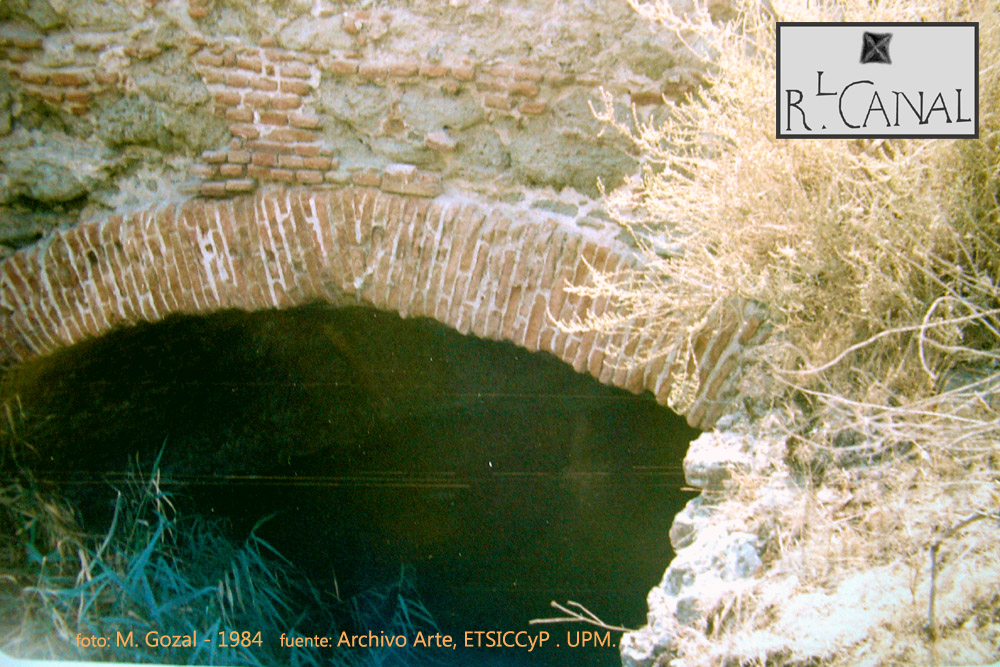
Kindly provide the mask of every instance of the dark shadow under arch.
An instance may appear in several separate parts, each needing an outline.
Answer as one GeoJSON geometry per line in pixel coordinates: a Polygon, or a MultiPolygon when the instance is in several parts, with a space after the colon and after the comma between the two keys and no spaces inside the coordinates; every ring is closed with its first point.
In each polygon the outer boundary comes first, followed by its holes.
{"type": "MultiPolygon", "coordinates": [[[[682,492],[681,458],[696,432],[647,394],[638,396],[600,384],[549,355],[460,334],[437,323],[363,308],[334,309],[320,306],[278,311],[223,311],[204,317],[172,316],[157,324],[128,327],[25,364],[6,377],[6,394],[17,393],[24,413],[22,436],[38,448],[32,465],[41,475],[62,481],[95,529],[111,509],[102,477],[123,470],[131,455],[150,462],[165,442],[164,475],[183,484],[193,511],[230,516],[236,532],[247,531],[262,515],[278,512],[262,533],[317,580],[349,595],[396,573],[403,562],[415,566],[418,586],[446,630],[525,629],[530,618],[549,615],[548,600],[578,599],[610,622],[638,626],[645,620],[645,596],[672,557],[667,534],[672,518],[690,496],[682,492]]],[[[591,656],[561,653],[539,664],[613,664],[618,652],[602,648],[591,656]]]]}

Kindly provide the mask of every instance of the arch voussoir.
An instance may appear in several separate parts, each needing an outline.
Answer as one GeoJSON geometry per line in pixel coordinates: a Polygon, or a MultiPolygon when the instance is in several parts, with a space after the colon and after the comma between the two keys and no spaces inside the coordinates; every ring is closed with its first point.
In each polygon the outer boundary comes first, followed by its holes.
{"type": "Polygon", "coordinates": [[[7,368],[120,326],[160,319],[174,313],[195,314],[230,308],[250,310],[291,307],[321,300],[334,305],[363,304],[409,316],[431,317],[459,331],[552,353],[581,372],[631,391],[650,390],[665,404],[679,364],[698,369],[701,387],[684,401],[691,423],[706,426],[719,417],[730,378],[736,374],[741,351],[758,334],[762,315],[751,308],[721,313],[716,326],[700,332],[688,358],[652,353],[676,337],[672,332],[649,331],[636,324],[642,336],[568,332],[556,324],[617,309],[607,298],[581,295],[571,288],[590,285],[591,269],[607,271],[636,265],[629,248],[602,241],[556,219],[537,216],[529,220],[508,209],[442,196],[435,199],[386,193],[364,187],[337,190],[273,189],[227,200],[190,200],[83,223],[58,232],[0,262],[0,364],[7,368]]]}

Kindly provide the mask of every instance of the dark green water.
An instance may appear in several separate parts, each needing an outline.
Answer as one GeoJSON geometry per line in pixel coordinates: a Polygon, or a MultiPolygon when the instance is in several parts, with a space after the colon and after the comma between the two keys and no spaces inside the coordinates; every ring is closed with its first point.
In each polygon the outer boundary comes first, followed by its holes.
{"type": "Polygon", "coordinates": [[[671,556],[667,534],[672,518],[687,501],[680,464],[694,431],[651,399],[600,385],[550,356],[461,335],[435,323],[363,309],[334,310],[317,307],[278,312],[224,312],[205,318],[181,317],[120,331],[29,365],[10,380],[26,413],[24,432],[42,453],[32,464],[41,476],[61,481],[95,532],[111,516],[106,478],[126,469],[131,456],[150,463],[164,444],[163,469],[188,511],[229,517],[235,535],[245,534],[263,515],[276,514],[259,532],[320,585],[347,597],[395,578],[403,565],[412,566],[417,587],[441,629],[462,642],[467,631],[548,631],[559,646],[529,653],[522,648],[457,649],[454,664],[618,665],[617,648],[566,646],[581,625],[528,626],[529,619],[557,615],[548,602],[576,600],[610,623],[635,627],[645,622],[645,592],[657,583],[671,556]]]}

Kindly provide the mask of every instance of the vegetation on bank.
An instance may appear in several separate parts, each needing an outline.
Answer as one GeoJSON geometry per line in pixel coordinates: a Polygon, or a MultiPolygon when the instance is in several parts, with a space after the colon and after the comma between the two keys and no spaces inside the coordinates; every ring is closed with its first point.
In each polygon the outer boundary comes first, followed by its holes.
{"type": "Polygon", "coordinates": [[[72,507],[55,492],[42,488],[24,469],[8,476],[0,493],[0,649],[21,658],[215,665],[351,666],[391,664],[417,664],[431,656],[406,646],[344,651],[295,640],[309,636],[337,637],[341,629],[359,628],[412,637],[418,630],[435,632],[434,620],[420,602],[405,569],[396,583],[343,601],[332,592],[319,591],[299,570],[256,533],[263,519],[241,544],[232,540],[222,519],[179,515],[172,494],[162,489],[158,460],[146,476],[136,466],[112,492],[114,514],[106,533],[94,536],[83,532],[72,507]],[[157,637],[190,636],[197,632],[197,644],[162,645],[157,637]],[[112,638],[105,648],[88,643],[93,637],[112,638]],[[131,636],[133,645],[116,641],[131,636]],[[155,646],[145,640],[152,630],[155,646]]]}
{"type": "MultiPolygon", "coordinates": [[[[851,0],[695,3],[695,10],[681,15],[667,0],[630,0],[638,12],[667,29],[705,66],[704,86],[681,104],[670,105],[666,120],[635,119],[633,128],[616,121],[610,94],[595,112],[632,141],[644,162],[641,178],[606,195],[606,202],[646,258],[643,267],[631,274],[599,275],[586,295],[607,297],[613,308],[567,326],[620,334],[644,326],[681,333],[669,348],[644,351],[648,355],[687,354],[700,329],[731,304],[754,300],[767,310],[772,331],[766,343],[751,351],[742,375],[740,407],[753,423],[766,414],[785,425],[785,456],[767,473],[740,475],[730,484],[728,510],[758,532],[768,545],[761,585],[800,595],[832,591],[850,578],[885,567],[908,579],[909,600],[858,643],[797,652],[779,613],[787,595],[767,598],[762,587],[707,613],[702,634],[679,630],[675,649],[683,664],[860,664],[917,664],[950,659],[995,660],[1000,628],[1000,548],[995,537],[1000,496],[1000,112],[1000,3],[953,0],[931,3],[851,0]],[[775,21],[980,21],[980,139],[780,140],[775,138],[775,21]],[[739,510],[759,500],[768,475],[788,474],[805,504],[749,517],[739,510]],[[928,549],[937,543],[933,569],[928,549]]],[[[670,400],[683,411],[698,368],[688,367],[670,400]]],[[[844,600],[848,612],[858,600],[844,600]]]]}

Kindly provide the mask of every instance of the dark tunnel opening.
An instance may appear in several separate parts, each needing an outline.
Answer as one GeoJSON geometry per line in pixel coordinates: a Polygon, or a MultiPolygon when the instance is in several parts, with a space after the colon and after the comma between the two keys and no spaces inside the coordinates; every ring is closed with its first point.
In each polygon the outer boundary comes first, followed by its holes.
{"type": "MultiPolygon", "coordinates": [[[[22,366],[5,378],[5,398],[18,406],[19,461],[5,457],[5,475],[16,465],[30,468],[40,481],[54,484],[76,507],[88,532],[102,534],[114,516],[114,483],[137,458],[146,470],[159,455],[162,481],[184,513],[225,518],[233,537],[243,540],[252,529],[323,589],[347,600],[407,574],[440,630],[460,639],[468,632],[548,629],[556,638],[585,627],[577,625],[528,626],[530,619],[556,616],[549,601],[577,600],[610,624],[637,627],[645,623],[646,594],[659,580],[672,555],[667,534],[673,517],[693,495],[683,491],[683,453],[697,432],[651,398],[602,385],[551,356],[460,334],[430,320],[409,320],[370,309],[311,307],[280,311],[226,311],[204,317],[178,316],[113,332],[22,366]]],[[[530,653],[518,648],[483,648],[471,662],[465,649],[456,651],[453,664],[618,665],[616,647],[570,648],[564,645],[530,653]]]]}

